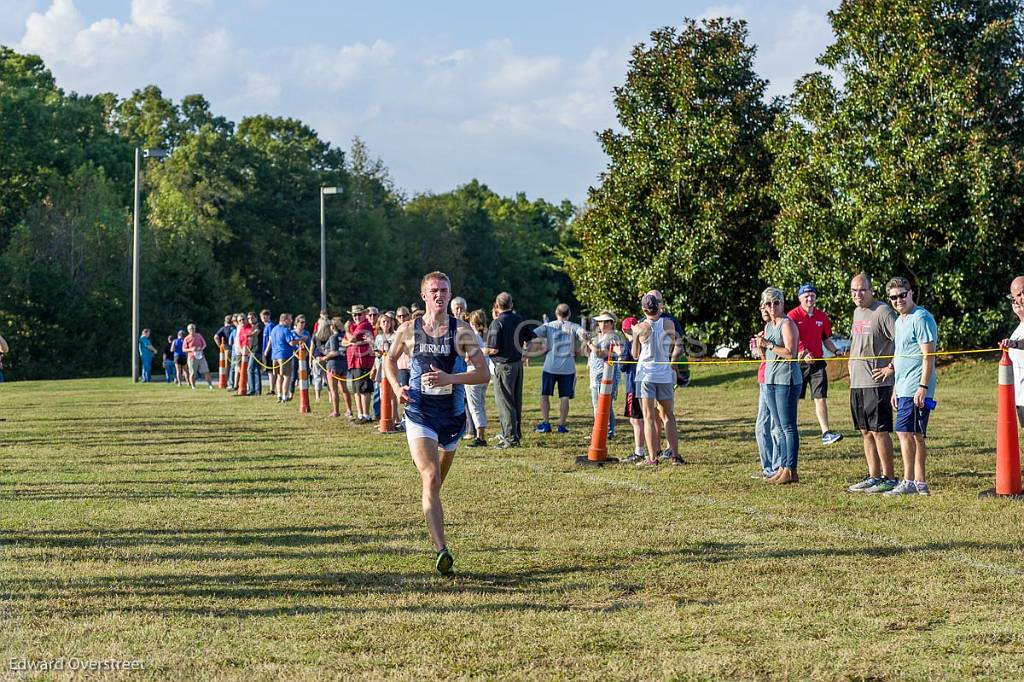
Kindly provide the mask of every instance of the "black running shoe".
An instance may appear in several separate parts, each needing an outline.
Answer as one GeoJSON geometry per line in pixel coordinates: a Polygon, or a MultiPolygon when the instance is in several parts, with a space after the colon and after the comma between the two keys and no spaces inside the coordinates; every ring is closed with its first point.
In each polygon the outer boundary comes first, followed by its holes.
{"type": "Polygon", "coordinates": [[[436,570],[443,575],[451,575],[453,572],[454,559],[448,549],[444,547],[437,555],[435,566],[436,570]]]}

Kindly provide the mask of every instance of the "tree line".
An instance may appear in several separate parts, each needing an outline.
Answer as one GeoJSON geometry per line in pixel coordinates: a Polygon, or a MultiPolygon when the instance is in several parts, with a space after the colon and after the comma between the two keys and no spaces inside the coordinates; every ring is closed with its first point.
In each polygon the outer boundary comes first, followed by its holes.
{"type": "Polygon", "coordinates": [[[943,348],[969,348],[1001,338],[1011,315],[1003,294],[1010,278],[1024,269],[1024,45],[1021,0],[844,0],[828,16],[834,35],[814,71],[799,79],[788,96],[768,99],[745,23],[722,17],[658,29],[632,51],[624,83],[612,91],[619,126],[596,134],[609,163],[582,206],[498,195],[476,180],[445,193],[406,196],[357,137],[347,151],[328,144],[300,120],[261,115],[233,122],[215,114],[201,94],[171,102],[153,85],[125,97],[64,93],[39,58],[0,47],[0,327],[13,345],[9,373],[23,378],[128,372],[132,167],[134,147],[172,149],[167,160],[145,162],[142,177],[142,322],[162,334],[191,319],[210,329],[224,312],[263,308],[313,312],[319,305],[319,186],[343,188],[327,200],[329,304],[336,311],[354,302],[390,306],[415,301],[419,274],[442,266],[472,306],[485,306],[498,290],[511,290],[521,311],[536,318],[562,300],[593,310],[635,311],[640,293],[657,287],[690,333],[708,344],[743,339],[758,327],[757,294],[766,285],[780,286],[791,298],[802,281],[817,284],[820,304],[842,329],[850,323],[849,277],[864,270],[879,282],[906,275],[938,321],[943,348]]]}
{"type": "Polygon", "coordinates": [[[863,270],[874,277],[877,290],[892,276],[907,276],[918,291],[915,298],[936,316],[943,348],[972,348],[1004,337],[1013,315],[1004,296],[1011,278],[1024,271],[1024,46],[1021,33],[1021,3],[1016,0],[844,0],[829,16],[835,39],[817,60],[821,69],[800,78],[790,96],[767,100],[766,83],[754,70],[755,51],[743,22],[722,18],[658,30],[633,50],[625,83],[614,91],[619,128],[598,135],[610,162],[577,221],[564,257],[578,297],[587,305],[633,310],[640,291],[661,288],[669,307],[686,320],[691,331],[713,340],[744,339],[758,326],[758,292],[767,285],[780,286],[791,298],[802,281],[817,284],[820,304],[846,330],[851,316],[849,278],[863,270]]]}
{"type": "Polygon", "coordinates": [[[40,59],[0,46],[0,327],[13,346],[7,376],[37,378],[127,373],[130,367],[131,259],[134,148],[170,149],[167,159],[143,161],[141,177],[141,324],[159,335],[170,334],[192,320],[210,333],[228,312],[264,309],[315,314],[319,307],[320,257],[319,187],[341,187],[340,195],[326,197],[329,308],[338,313],[353,303],[393,307],[417,301],[420,275],[441,267],[450,275],[455,291],[486,310],[498,290],[513,290],[519,308],[537,313],[572,295],[556,254],[574,210],[570,203],[500,196],[475,179],[447,193],[406,196],[395,187],[384,164],[357,137],[346,152],[330,144],[300,120],[262,115],[243,118],[237,124],[215,114],[203,95],[190,95],[175,103],[151,85],[122,100],[112,94],[84,95],[63,92],[40,59]]]}

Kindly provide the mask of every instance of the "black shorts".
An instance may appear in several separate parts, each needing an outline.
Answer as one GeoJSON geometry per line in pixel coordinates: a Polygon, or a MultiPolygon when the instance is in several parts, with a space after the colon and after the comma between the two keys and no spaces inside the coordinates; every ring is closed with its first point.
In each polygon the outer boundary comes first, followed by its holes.
{"type": "Polygon", "coordinates": [[[822,399],[827,398],[828,390],[827,365],[825,361],[820,360],[812,363],[802,369],[803,383],[801,390],[800,398],[803,399],[807,392],[808,386],[810,386],[812,398],[817,399],[822,399]]]}
{"type": "Polygon", "coordinates": [[[349,388],[350,392],[361,394],[372,394],[374,381],[370,378],[368,369],[349,369],[349,388]]]}
{"type": "Polygon", "coordinates": [[[541,384],[541,396],[553,396],[557,384],[559,398],[573,398],[575,395],[575,390],[576,374],[554,374],[542,371],[541,384]]]}
{"type": "Polygon", "coordinates": [[[188,362],[187,355],[180,356],[175,356],[175,364],[178,366],[187,366],[188,362]]]}
{"type": "Polygon", "coordinates": [[[885,386],[866,388],[854,388],[850,390],[850,402],[852,418],[855,428],[861,431],[892,433],[893,429],[893,412],[891,404],[892,387],[885,386]]]}
{"type": "Polygon", "coordinates": [[[643,417],[640,400],[635,393],[627,392],[626,395],[624,416],[631,419],[643,419],[643,417]]]}

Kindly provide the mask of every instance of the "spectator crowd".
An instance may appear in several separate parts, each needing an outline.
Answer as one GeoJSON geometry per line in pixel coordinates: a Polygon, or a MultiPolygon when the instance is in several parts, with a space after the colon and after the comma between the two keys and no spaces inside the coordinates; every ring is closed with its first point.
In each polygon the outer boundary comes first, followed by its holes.
{"type": "MultiPolygon", "coordinates": [[[[853,314],[848,351],[837,343],[829,317],[817,307],[817,288],[811,283],[798,288],[795,305],[787,311],[783,291],[770,286],[761,293],[759,309],[764,326],[750,341],[751,355],[760,361],[758,372],[759,399],[754,431],[760,460],[755,477],[777,486],[798,483],[800,442],[796,415],[801,398],[810,397],[823,446],[833,445],[844,437],[830,426],[827,351],[832,357],[848,356],[851,416],[863,446],[867,474],[848,488],[851,493],[928,496],[926,433],[936,405],[938,327],[906,278],[891,278],[877,296],[870,276],[860,272],[849,281],[853,314]],[[895,469],[892,433],[897,435],[903,467],[900,473],[895,469]]],[[[525,320],[515,309],[508,291],[495,296],[489,315],[482,308],[470,311],[464,297],[451,299],[450,316],[469,325],[488,365],[498,425],[490,444],[499,449],[517,448],[522,442],[524,363],[543,354],[539,401],[541,420],[532,430],[539,434],[567,434],[572,400],[576,396],[577,358],[586,357],[588,386],[595,412],[603,379],[610,373],[613,404],[622,388],[626,397],[621,417],[628,421],[633,446],[623,461],[646,467],[687,463],[680,452],[674,402],[678,388],[688,385],[687,341],[682,324],[665,309],[662,293],[653,289],[640,297],[637,315],[620,318],[608,309],[593,317],[591,330],[572,321],[569,305],[557,305],[553,318],[540,323],[525,320]]],[[[280,404],[292,400],[298,379],[297,348],[309,349],[311,388],[318,403],[325,389],[333,417],[344,416],[360,424],[380,420],[383,366],[400,324],[424,316],[421,304],[382,311],[375,306],[352,305],[344,319],[322,310],[309,330],[304,315],[279,314],[275,322],[270,310],[227,315],[208,343],[193,323],[169,336],[159,351],[147,328],[138,340],[143,382],[151,382],[154,357],[161,353],[166,384],[196,389],[202,382],[213,391],[210,365],[223,349],[227,359],[227,383],[229,390],[274,397],[280,404]]],[[[1024,424],[1024,276],[1012,281],[1008,298],[1019,325],[1000,345],[1009,351],[1014,370],[1018,421],[1024,424]]],[[[488,446],[487,384],[466,386],[464,439],[470,447],[488,446]]],[[[409,358],[406,353],[396,360],[400,385],[409,386],[409,358]]],[[[615,438],[618,421],[613,408],[608,425],[608,438],[615,438]]],[[[388,391],[394,416],[401,414],[397,396],[388,391]]],[[[0,336],[0,382],[6,343],[0,336]]],[[[404,420],[399,417],[396,428],[404,431],[404,420]]]]}

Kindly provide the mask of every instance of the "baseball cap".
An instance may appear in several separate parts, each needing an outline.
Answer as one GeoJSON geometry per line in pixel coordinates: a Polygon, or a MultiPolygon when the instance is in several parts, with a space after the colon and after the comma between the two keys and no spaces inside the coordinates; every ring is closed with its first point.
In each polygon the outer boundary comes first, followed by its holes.
{"type": "Polygon", "coordinates": [[[623,332],[630,332],[633,327],[639,323],[638,318],[631,316],[624,319],[621,326],[623,332]]]}
{"type": "Polygon", "coordinates": [[[660,306],[660,300],[654,293],[648,293],[643,298],[641,304],[642,309],[647,310],[657,310],[660,306]]]}
{"type": "Polygon", "coordinates": [[[814,285],[809,283],[805,283],[799,288],[798,292],[798,296],[801,296],[807,293],[813,293],[817,294],[817,291],[814,285]]]}

